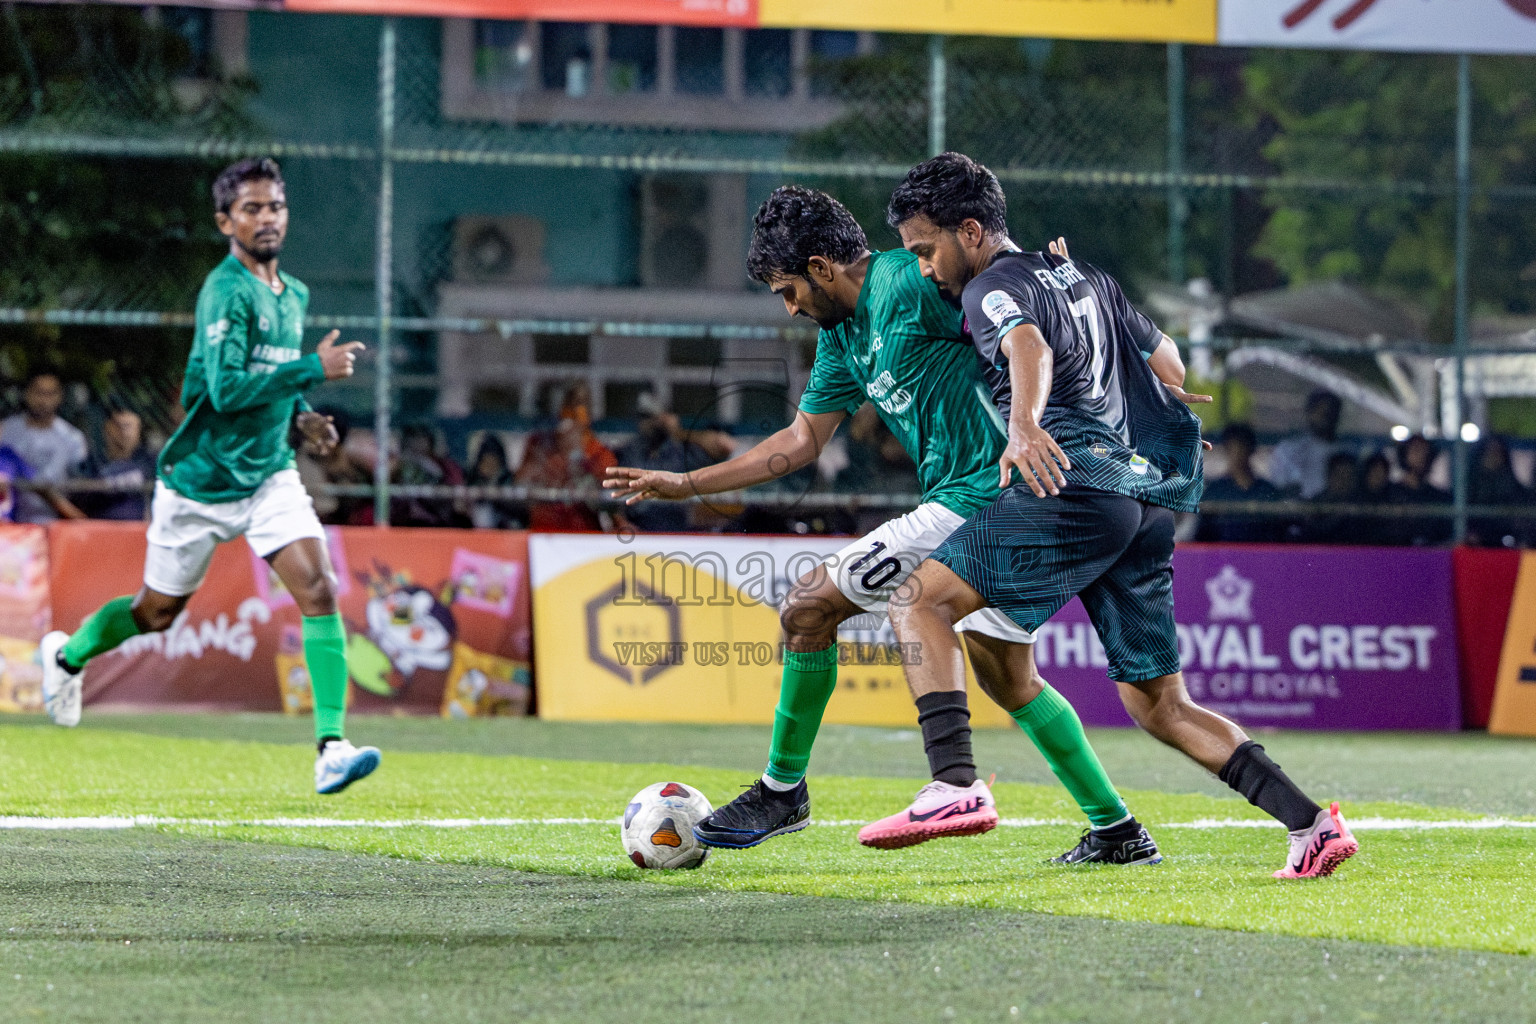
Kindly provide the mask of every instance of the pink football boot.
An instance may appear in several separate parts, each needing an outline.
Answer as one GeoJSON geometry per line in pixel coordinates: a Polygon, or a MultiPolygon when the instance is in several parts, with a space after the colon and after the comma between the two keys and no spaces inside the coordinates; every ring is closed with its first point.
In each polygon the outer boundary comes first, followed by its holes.
{"type": "Polygon", "coordinates": [[[1338,803],[1334,801],[1327,810],[1320,812],[1310,829],[1289,833],[1289,857],[1285,867],[1273,873],[1275,878],[1290,879],[1323,877],[1331,874],[1340,864],[1358,851],[1359,845],[1341,816],[1338,803]]]}
{"type": "Polygon", "coordinates": [[[986,783],[978,780],[966,788],[939,781],[925,785],[908,808],[896,814],[865,826],[858,834],[858,841],[865,846],[883,849],[896,849],[914,845],[939,837],[978,835],[995,829],[999,820],[993,797],[986,783]]]}

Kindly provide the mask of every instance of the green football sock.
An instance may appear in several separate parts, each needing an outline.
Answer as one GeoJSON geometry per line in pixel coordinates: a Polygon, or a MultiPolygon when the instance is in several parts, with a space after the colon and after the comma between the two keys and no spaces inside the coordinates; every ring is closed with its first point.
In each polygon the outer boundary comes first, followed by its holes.
{"type": "Polygon", "coordinates": [[[90,659],[114,649],[128,639],[142,632],[132,614],[132,596],[123,596],[109,601],[80,624],[62,648],[64,659],[71,669],[82,669],[90,659]]]}
{"type": "Polygon", "coordinates": [[[345,706],[348,677],[345,646],[345,629],[340,613],[334,612],[329,615],[302,618],[302,633],[306,662],[312,690],[316,740],[344,737],[345,706]]]}
{"type": "Polygon", "coordinates": [[[1056,776],[1073,797],[1094,828],[1103,828],[1125,820],[1129,815],[1127,807],[1116,791],[1086,737],[1079,717],[1069,702],[1047,684],[1039,695],[1011,715],[1040,751],[1056,776]]]}
{"type": "Polygon", "coordinates": [[[767,774],[773,780],[790,786],[803,778],[824,711],[836,684],[838,652],[835,643],[824,650],[806,653],[785,651],[780,698],[776,709],[767,774]]]}

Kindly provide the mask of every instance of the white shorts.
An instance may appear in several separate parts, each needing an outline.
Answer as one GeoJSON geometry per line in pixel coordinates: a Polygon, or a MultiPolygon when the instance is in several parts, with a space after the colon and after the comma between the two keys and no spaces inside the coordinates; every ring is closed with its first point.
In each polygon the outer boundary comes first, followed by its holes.
{"type": "Polygon", "coordinates": [[[299,539],[312,538],[325,541],[324,530],[295,469],[276,472],[250,497],[232,502],[205,504],[186,498],[157,480],[152,502],[144,576],[147,588],[169,596],[188,596],[202,584],[217,545],[243,535],[258,557],[266,557],[299,539]]]}
{"type": "MultiPolygon", "coordinates": [[[[938,503],[923,503],[910,513],[885,522],[873,531],[825,560],[839,591],[862,610],[884,617],[893,595],[911,573],[925,559],[965,521],[958,513],[938,503]]],[[[1034,634],[1023,629],[996,608],[984,608],[961,619],[955,626],[956,632],[972,631],[1013,643],[1034,643],[1034,634]]]]}

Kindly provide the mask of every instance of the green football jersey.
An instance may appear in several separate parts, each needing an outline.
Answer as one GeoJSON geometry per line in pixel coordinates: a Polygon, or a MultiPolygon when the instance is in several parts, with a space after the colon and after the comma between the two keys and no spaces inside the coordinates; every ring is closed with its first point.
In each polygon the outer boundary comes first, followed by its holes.
{"type": "Polygon", "coordinates": [[[978,361],[961,332],[961,313],[942,298],[934,284],[922,276],[917,258],[903,249],[873,254],[853,317],[834,328],[820,333],[810,378],[798,407],[808,413],[844,411],[852,415],[867,399],[877,406],[880,416],[916,464],[924,502],[936,502],[966,517],[998,496],[999,462],[1007,434],[981,377],[978,361]]]}
{"type": "Polygon", "coordinates": [[[300,353],[309,289],[290,275],[278,272],[285,289],[278,296],[231,254],[208,275],[197,300],[195,332],[182,390],[182,403],[187,415],[159,456],[159,479],[183,497],[211,505],[250,497],[271,475],[294,466],[294,453],[289,441],[290,424],[305,390],[325,380],[319,355],[300,353]]]}

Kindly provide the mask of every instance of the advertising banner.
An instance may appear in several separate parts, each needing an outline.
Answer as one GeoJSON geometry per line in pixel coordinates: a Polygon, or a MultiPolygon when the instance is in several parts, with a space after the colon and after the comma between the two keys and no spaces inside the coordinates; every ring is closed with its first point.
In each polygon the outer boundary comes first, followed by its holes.
{"type": "Polygon", "coordinates": [[[809,28],[908,33],[927,33],[1170,42],[1215,43],[1217,35],[1217,0],[948,0],[940,5],[919,0],[867,0],[863,3],[828,4],[804,0],[199,0],[192,6],[324,13],[571,22],[600,22],[746,28],[809,28]]]}
{"type": "Polygon", "coordinates": [[[36,656],[38,640],[50,629],[51,614],[47,534],[43,527],[32,525],[0,524],[0,711],[36,711],[41,709],[41,675],[36,656]]]}
{"type": "Polygon", "coordinates": [[[1521,553],[1513,603],[1510,610],[1489,723],[1489,733],[1509,735],[1536,736],[1536,552],[1521,553]]]}
{"type": "MultiPolygon", "coordinates": [[[[1454,729],[1460,726],[1450,552],[1370,549],[1191,546],[1176,554],[1175,588],[1180,646],[1190,690],[1201,703],[1249,725],[1323,729],[1454,729]]],[[[633,538],[535,535],[530,541],[541,714],[550,718],[769,723],[777,697],[779,677],[777,606],[790,581],[846,542],[832,539],[653,536],[633,538]]],[[[916,718],[902,672],[903,650],[886,624],[855,620],[839,636],[842,667],[827,722],[910,726],[916,718]]],[[[1035,654],[1043,675],[1073,702],[1089,725],[1131,725],[1107,676],[1102,645],[1076,600],[1041,628],[1035,654]]],[[[1010,720],[979,695],[971,703],[976,725],[1007,725],[1010,720]]]]}
{"type": "Polygon", "coordinates": [[[1536,0],[1221,0],[1219,14],[1219,42],[1226,45],[1328,48],[1422,52],[1509,54],[1536,54],[1536,0]]]}
{"type": "MultiPolygon", "coordinates": [[[[1461,721],[1450,551],[1367,548],[1192,545],[1178,549],[1174,562],[1175,613],[1186,682],[1194,700],[1245,725],[1316,729],[1458,729],[1461,721]]],[[[1042,674],[1075,703],[1086,723],[1131,724],[1112,692],[1106,691],[1103,650],[1079,602],[1074,601],[1040,630],[1035,654],[1042,674]]]]}
{"type": "Polygon", "coordinates": [[[863,3],[832,4],[803,0],[761,0],[761,24],[765,27],[801,27],[909,33],[1024,36],[1028,37],[1211,43],[1216,39],[1216,0],[961,0],[933,3],[922,0],[869,0],[863,3]]]}
{"type": "MultiPolygon", "coordinates": [[[[530,697],[529,652],[530,632],[526,534],[488,531],[347,528],[328,528],[329,551],[338,576],[341,613],[347,625],[351,707],[364,712],[404,711],[452,716],[525,712],[530,697]]],[[[299,609],[265,561],[255,557],[242,540],[219,547],[207,580],[169,631],[137,637],[89,664],[84,680],[85,702],[307,712],[312,705],[304,662],[299,609]]],[[[51,527],[53,613],[58,628],[70,630],[105,600],[139,590],[145,546],[142,523],[58,523],[51,527]]]]}
{"type": "MultiPolygon", "coordinates": [[[[612,536],[533,534],[528,545],[534,592],[535,651],[540,717],[555,719],[739,723],[772,723],[781,674],[779,606],[791,582],[848,543],[847,538],[817,538],[642,535],[627,542],[612,536]]],[[[848,621],[839,633],[841,668],[825,721],[844,724],[915,726],[916,715],[900,662],[902,656],[887,623],[865,616],[848,621]]],[[[971,702],[976,725],[1012,725],[1011,720],[985,699],[971,702]]]]}

